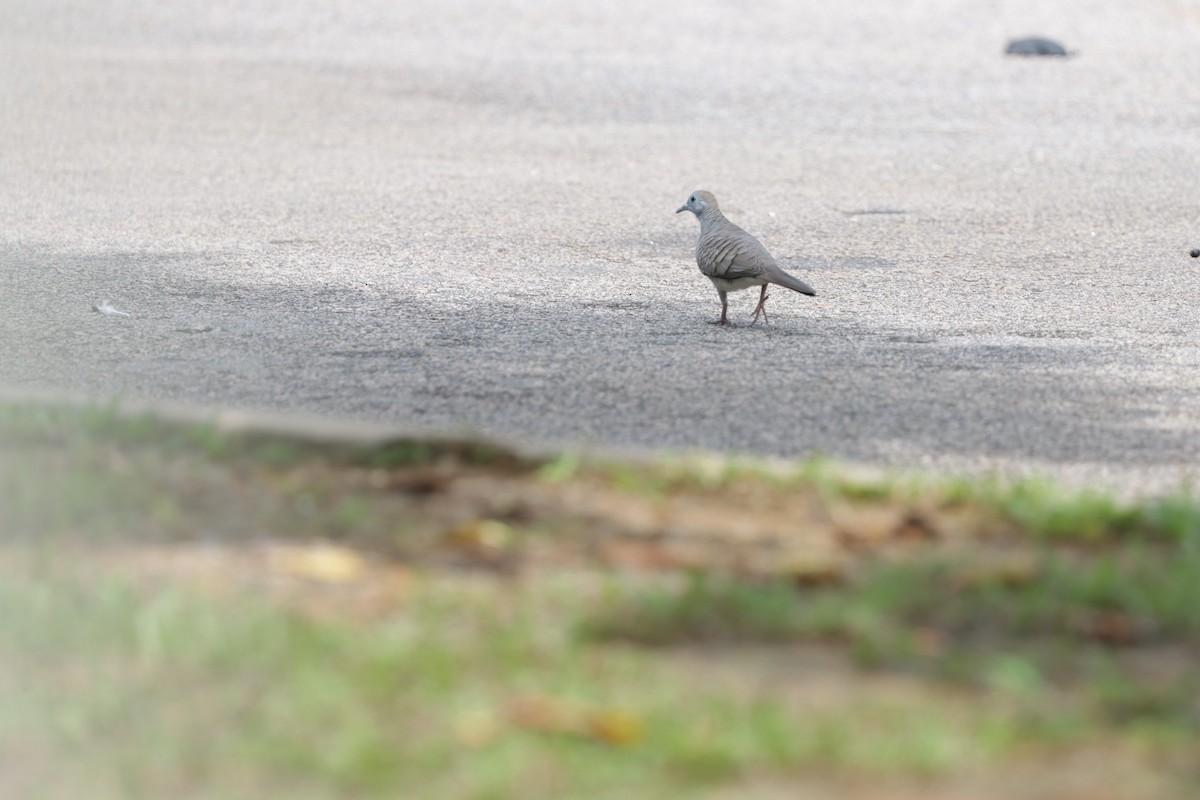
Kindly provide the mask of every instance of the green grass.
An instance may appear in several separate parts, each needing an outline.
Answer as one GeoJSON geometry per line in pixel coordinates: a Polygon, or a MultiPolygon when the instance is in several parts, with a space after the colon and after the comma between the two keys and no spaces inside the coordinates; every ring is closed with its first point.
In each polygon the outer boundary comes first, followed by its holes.
{"type": "MultiPolygon", "coordinates": [[[[233,797],[284,790],[318,798],[382,793],[436,797],[623,797],[631,781],[647,794],[685,792],[757,770],[781,775],[809,768],[876,774],[933,773],[994,760],[1037,733],[1038,724],[1003,704],[930,709],[919,695],[908,700],[852,698],[816,711],[777,699],[771,691],[733,692],[681,684],[676,668],[636,649],[599,647],[570,634],[571,621],[583,612],[578,594],[567,584],[513,592],[425,582],[395,619],[345,626],[313,622],[247,597],[212,599],[170,587],[140,588],[109,579],[83,579],[81,571],[44,562],[26,577],[0,584],[0,645],[7,655],[0,699],[0,746],[38,751],[48,763],[71,762],[71,774],[93,798],[128,796],[233,797]],[[528,729],[506,722],[504,708],[526,694],[563,699],[599,708],[620,708],[642,720],[645,735],[625,745],[528,729]],[[464,742],[459,727],[474,714],[494,719],[497,731],[483,744],[464,742]]],[[[53,787],[58,779],[40,773],[28,779],[53,787]]]]}
{"type": "Polygon", "coordinates": [[[1200,605],[1200,560],[1193,554],[1154,554],[1122,560],[1107,556],[1081,561],[1049,555],[1042,570],[1015,583],[961,579],[963,565],[935,558],[875,564],[847,587],[802,590],[782,581],[753,582],[697,572],[680,584],[660,582],[611,590],[580,625],[581,634],[596,641],[618,640],[657,648],[697,642],[730,644],[829,641],[843,643],[862,666],[923,675],[980,690],[992,689],[1034,700],[1057,688],[1069,690],[1081,701],[1078,733],[1108,724],[1118,728],[1152,727],[1181,742],[1200,734],[1200,672],[1195,667],[1200,637],[1195,611],[1200,605]],[[1127,658],[1135,644],[1158,654],[1150,677],[1127,658]],[[1117,627],[1115,644],[1102,625],[1105,620],[1117,627]]]}
{"type": "MultiPolygon", "coordinates": [[[[846,478],[824,458],[793,466],[693,457],[646,463],[598,463],[571,453],[542,464],[471,442],[400,441],[372,449],[319,446],[278,436],[244,436],[124,414],[114,405],[79,410],[0,405],[0,797],[395,797],[455,798],[701,796],[758,779],[774,783],[812,775],[853,785],[992,772],[1083,748],[1153,754],[1115,763],[1194,780],[1184,764],[1200,725],[1200,503],[1185,494],[1135,504],[1040,482],[846,478]],[[741,509],[786,509],[802,528],[846,510],[894,510],[918,515],[940,532],[954,514],[970,518],[966,533],[870,544],[852,553],[832,585],[812,586],[786,573],[746,576],[718,567],[645,574],[587,560],[620,532],[618,522],[536,499],[573,490],[642,509],[641,518],[717,497],[741,509]],[[262,540],[348,543],[374,564],[405,564],[413,587],[379,615],[361,615],[337,605],[345,586],[302,585],[297,592],[332,611],[316,620],[294,601],[268,599],[281,577],[247,555],[262,540]],[[231,551],[239,577],[208,584],[95,566],[90,559],[181,543],[231,551]],[[584,716],[612,714],[636,727],[618,743],[574,723],[524,721],[513,709],[532,696],[584,716]],[[497,520],[511,533],[498,554],[456,533],[462,523],[497,520]],[[764,651],[787,668],[764,670],[758,659],[764,651]]],[[[667,547],[680,532],[636,536],[638,547],[667,547]]]]}
{"type": "Polygon", "coordinates": [[[1103,616],[1120,618],[1128,628],[1112,635],[1134,642],[1181,641],[1200,643],[1200,555],[1189,547],[1163,546],[1084,554],[1041,550],[1029,558],[1034,567],[1017,572],[981,565],[969,557],[932,554],[897,560],[879,559],[862,567],[858,576],[842,587],[800,590],[784,580],[752,582],[703,572],[692,574],[682,587],[654,585],[610,600],[592,623],[593,634],[653,644],[693,640],[786,640],[809,636],[844,636],[855,640],[887,631],[929,628],[963,642],[1048,636],[1087,640],[1104,637],[1089,622],[1103,616]]]}

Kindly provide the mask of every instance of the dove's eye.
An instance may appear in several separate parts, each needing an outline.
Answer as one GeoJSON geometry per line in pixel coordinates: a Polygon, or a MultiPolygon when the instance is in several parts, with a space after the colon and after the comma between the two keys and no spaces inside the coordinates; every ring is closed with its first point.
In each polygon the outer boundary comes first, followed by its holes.
{"type": "Polygon", "coordinates": [[[693,196],[689,198],[689,202],[693,202],[693,204],[696,200],[697,199],[693,196]]]}

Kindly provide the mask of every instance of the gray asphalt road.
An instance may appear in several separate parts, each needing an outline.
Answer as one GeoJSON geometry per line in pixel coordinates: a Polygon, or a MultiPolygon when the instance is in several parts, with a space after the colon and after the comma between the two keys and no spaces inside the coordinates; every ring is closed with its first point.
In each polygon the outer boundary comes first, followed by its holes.
{"type": "MultiPolygon", "coordinates": [[[[1155,491],[1192,477],[1200,445],[1200,268],[1186,253],[1200,241],[1200,8],[1177,0],[1067,2],[754,3],[752,12],[718,1],[589,3],[392,0],[130,0],[124,3],[0,1],[0,385],[290,410],[598,444],[703,448],[792,456],[819,451],[868,464],[1051,472],[1068,480],[1155,491]],[[816,299],[774,291],[770,327],[714,329],[718,297],[692,262],[696,220],[672,213],[694,188],[713,189],[727,213],[819,291],[816,299]],[[1032,33],[1061,38],[1077,55],[1066,60],[1003,57],[1007,38],[1032,33]],[[106,298],[132,318],[93,314],[90,306],[106,298]]],[[[732,295],[731,315],[747,320],[755,298],[732,295]]]]}

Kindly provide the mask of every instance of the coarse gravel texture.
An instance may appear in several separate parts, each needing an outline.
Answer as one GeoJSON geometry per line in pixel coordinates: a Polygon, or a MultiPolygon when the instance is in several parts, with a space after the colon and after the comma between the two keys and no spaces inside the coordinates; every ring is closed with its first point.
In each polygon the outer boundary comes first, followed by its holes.
{"type": "MultiPolygon", "coordinates": [[[[1165,491],[1200,476],[1200,275],[1188,252],[1200,238],[1200,7],[1176,0],[851,3],[614,2],[369,0],[57,0],[51,3],[0,0],[0,386],[289,411],[615,447],[697,448],[791,457],[821,452],[864,464],[950,471],[1035,472],[1132,493],[1165,491]],[[714,190],[725,211],[819,293],[813,299],[774,289],[768,326],[716,329],[719,299],[694,264],[695,219],[671,213],[697,187],[714,190]],[[1075,55],[1066,59],[1003,56],[1006,41],[1032,33],[1058,39],[1075,55]],[[105,299],[129,318],[92,311],[105,299]]],[[[757,293],[731,294],[731,318],[747,322],[757,293]]]]}

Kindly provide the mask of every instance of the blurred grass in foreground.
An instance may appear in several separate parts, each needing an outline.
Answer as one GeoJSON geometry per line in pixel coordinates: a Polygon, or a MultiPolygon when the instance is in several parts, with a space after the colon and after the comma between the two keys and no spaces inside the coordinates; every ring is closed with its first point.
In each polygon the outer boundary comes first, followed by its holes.
{"type": "Polygon", "coordinates": [[[8,405],[0,416],[0,795],[18,797],[537,797],[782,796],[803,785],[854,787],[854,797],[888,797],[913,785],[948,796],[1003,797],[1077,787],[1074,759],[1093,752],[1088,785],[1121,797],[1157,797],[1195,790],[1200,686],[1200,511],[1188,496],[1122,506],[1101,495],[1061,493],[1045,483],[870,481],[846,479],[820,460],[790,470],[698,459],[655,464],[594,464],[573,455],[535,464],[495,448],[404,441],[379,448],[336,448],[275,438],[231,437],[209,428],[125,417],[114,408],[77,410],[8,405]],[[715,500],[739,511],[727,519],[709,512],[715,500]]]}

